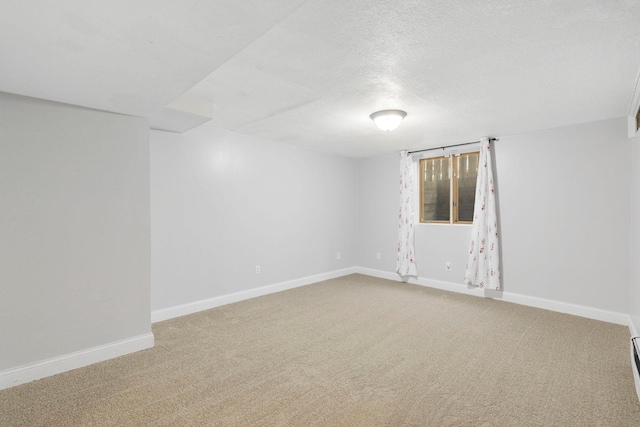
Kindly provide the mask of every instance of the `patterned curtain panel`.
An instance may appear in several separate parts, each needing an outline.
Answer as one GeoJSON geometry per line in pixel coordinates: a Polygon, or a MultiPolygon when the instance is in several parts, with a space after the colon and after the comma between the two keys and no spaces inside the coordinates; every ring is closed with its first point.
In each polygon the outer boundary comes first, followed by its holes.
{"type": "Polygon", "coordinates": [[[403,276],[417,276],[417,271],[414,252],[414,231],[413,208],[414,203],[413,176],[413,164],[411,154],[403,150],[400,154],[401,159],[400,164],[401,173],[400,176],[400,199],[399,222],[399,231],[397,257],[397,273],[403,276]]]}
{"type": "Polygon", "coordinates": [[[483,137],[481,142],[473,220],[472,233],[469,249],[469,256],[465,273],[465,281],[468,285],[495,290],[501,290],[498,232],[493,173],[491,159],[491,147],[488,137],[483,137]]]}

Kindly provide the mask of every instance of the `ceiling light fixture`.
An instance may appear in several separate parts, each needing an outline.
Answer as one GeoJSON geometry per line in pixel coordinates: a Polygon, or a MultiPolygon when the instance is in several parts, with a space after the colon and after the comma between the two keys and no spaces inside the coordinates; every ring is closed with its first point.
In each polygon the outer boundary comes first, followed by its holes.
{"type": "Polygon", "coordinates": [[[396,129],[401,123],[404,118],[407,114],[405,111],[395,109],[383,110],[375,112],[369,116],[379,129],[385,131],[391,131],[396,129]]]}

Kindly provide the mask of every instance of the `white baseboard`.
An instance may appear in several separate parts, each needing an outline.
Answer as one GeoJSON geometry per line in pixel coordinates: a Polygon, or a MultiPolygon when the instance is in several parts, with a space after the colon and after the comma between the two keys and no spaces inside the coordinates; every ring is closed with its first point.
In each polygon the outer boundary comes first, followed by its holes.
{"type": "Polygon", "coordinates": [[[67,354],[57,357],[45,360],[2,371],[0,371],[0,390],[15,386],[100,362],[134,352],[154,347],[154,337],[152,332],[146,334],[83,350],[67,354]]]}
{"type": "MultiPolygon", "coordinates": [[[[527,306],[539,308],[583,317],[626,326],[630,324],[630,319],[628,314],[621,313],[551,300],[506,292],[485,290],[474,288],[468,288],[466,285],[428,279],[411,277],[407,281],[408,283],[475,296],[486,297],[527,306]]],[[[402,281],[398,274],[369,268],[357,267],[356,272],[361,274],[398,281],[402,281]]]]}
{"type": "Polygon", "coordinates": [[[630,333],[632,337],[638,336],[638,331],[635,326],[633,319],[630,315],[628,321],[630,333]]]}
{"type": "Polygon", "coordinates": [[[207,299],[157,310],[151,312],[151,322],[154,323],[190,314],[233,303],[248,299],[299,287],[322,281],[356,273],[356,267],[350,267],[316,275],[270,285],[244,291],[237,292],[207,299]]]}

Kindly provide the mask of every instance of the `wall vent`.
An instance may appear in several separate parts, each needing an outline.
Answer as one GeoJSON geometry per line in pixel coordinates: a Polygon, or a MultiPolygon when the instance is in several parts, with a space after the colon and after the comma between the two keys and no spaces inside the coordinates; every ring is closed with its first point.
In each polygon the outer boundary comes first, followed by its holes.
{"type": "Polygon", "coordinates": [[[639,400],[640,398],[640,337],[632,337],[630,346],[631,356],[631,360],[632,368],[636,390],[639,400]]]}

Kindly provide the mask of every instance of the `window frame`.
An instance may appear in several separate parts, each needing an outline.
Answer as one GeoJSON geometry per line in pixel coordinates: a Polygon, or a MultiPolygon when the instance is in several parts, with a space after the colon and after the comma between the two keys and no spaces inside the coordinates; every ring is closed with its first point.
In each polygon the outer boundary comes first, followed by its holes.
{"type": "Polygon", "coordinates": [[[429,151],[417,156],[415,160],[417,163],[417,174],[418,181],[417,190],[419,194],[416,200],[418,204],[417,208],[418,214],[417,216],[418,224],[455,225],[461,225],[465,226],[472,225],[473,221],[459,221],[459,207],[458,198],[459,194],[458,181],[458,160],[460,156],[471,154],[479,154],[480,150],[480,143],[470,145],[463,147],[455,147],[458,149],[449,149],[429,151]],[[423,202],[424,192],[423,187],[422,168],[423,160],[432,160],[440,158],[449,158],[449,177],[450,181],[449,214],[449,220],[424,220],[423,202]]]}

